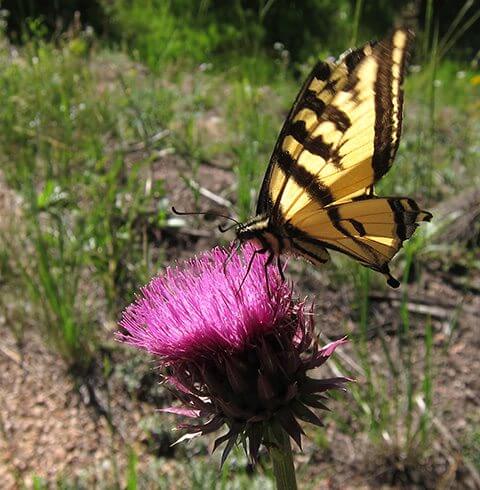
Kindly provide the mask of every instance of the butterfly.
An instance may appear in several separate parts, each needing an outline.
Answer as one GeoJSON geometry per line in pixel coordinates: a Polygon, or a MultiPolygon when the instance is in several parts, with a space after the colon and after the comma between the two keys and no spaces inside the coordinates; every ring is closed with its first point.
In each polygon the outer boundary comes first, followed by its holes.
{"type": "Polygon", "coordinates": [[[432,214],[420,209],[415,201],[407,197],[378,197],[374,191],[374,186],[390,169],[397,151],[401,132],[403,105],[403,81],[413,33],[405,28],[399,28],[380,43],[370,42],[360,48],[348,51],[336,61],[321,61],[316,64],[299,93],[282,128],[267,169],[259,195],[255,217],[235,227],[238,242],[253,241],[258,244],[257,253],[268,253],[267,265],[277,258],[281,272],[280,255],[290,253],[304,258],[315,265],[324,264],[329,258],[328,249],[344,253],[369,268],[385,275],[390,287],[398,287],[400,283],[390,274],[389,263],[406,239],[410,238],[421,221],[430,221],[432,214]]]}

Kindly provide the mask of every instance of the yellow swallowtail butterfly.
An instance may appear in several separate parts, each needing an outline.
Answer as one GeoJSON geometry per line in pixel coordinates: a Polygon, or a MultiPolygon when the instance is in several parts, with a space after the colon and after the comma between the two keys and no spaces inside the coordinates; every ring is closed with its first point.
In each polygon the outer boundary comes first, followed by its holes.
{"type": "Polygon", "coordinates": [[[348,51],[336,62],[326,61],[317,63],[305,82],[284,124],[270,160],[260,192],[255,217],[235,228],[239,241],[253,240],[260,245],[257,253],[269,253],[268,263],[285,252],[299,255],[316,265],[328,261],[328,249],[341,252],[355,259],[363,265],[384,274],[390,287],[398,287],[399,283],[389,272],[389,262],[402,245],[403,241],[411,237],[419,222],[429,220],[432,215],[420,209],[413,199],[405,197],[376,197],[373,186],[391,167],[398,147],[401,130],[403,101],[403,83],[406,61],[413,35],[409,30],[401,28],[379,43],[370,42],[358,49],[348,51]]]}

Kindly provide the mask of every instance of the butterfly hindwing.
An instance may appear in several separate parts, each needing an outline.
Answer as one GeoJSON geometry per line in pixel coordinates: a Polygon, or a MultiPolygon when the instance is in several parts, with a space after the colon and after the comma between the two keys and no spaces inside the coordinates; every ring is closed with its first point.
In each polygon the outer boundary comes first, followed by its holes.
{"type": "Polygon", "coordinates": [[[368,197],[345,202],[323,208],[313,201],[294,217],[287,226],[288,233],[292,238],[292,247],[311,260],[310,255],[315,255],[315,249],[321,254],[325,247],[342,252],[354,258],[364,265],[387,275],[392,285],[396,285],[395,281],[389,274],[388,263],[401,247],[404,240],[410,238],[418,225],[422,221],[428,221],[431,217],[430,213],[420,210],[415,202],[408,198],[391,198],[368,197]],[[305,242],[310,244],[307,255],[303,251],[305,242]],[[299,248],[296,243],[301,243],[299,248]]]}

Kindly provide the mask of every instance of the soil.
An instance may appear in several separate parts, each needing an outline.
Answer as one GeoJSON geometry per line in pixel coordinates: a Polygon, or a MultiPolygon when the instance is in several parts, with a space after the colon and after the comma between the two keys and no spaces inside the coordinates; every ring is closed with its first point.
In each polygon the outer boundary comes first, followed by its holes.
{"type": "MultiPolygon", "coordinates": [[[[461,265],[445,273],[441,260],[417,266],[421,281],[400,292],[374,288],[370,294],[373,322],[368,326],[369,348],[373,362],[380,366],[386,361],[381,354],[383,342],[393,353],[397,348],[401,298],[406,293],[411,316],[411,327],[416,343],[413,360],[423,372],[424,331],[427,318],[431,318],[433,330],[434,424],[439,435],[426,460],[412,464],[386,440],[384,453],[375,453],[365,434],[350,435],[357,429],[353,420],[350,434],[340,431],[334,421],[329,419],[325,435],[331,442],[328,449],[320,451],[313,441],[307,442],[303,453],[296,455],[303,481],[320,474],[328,476],[318,488],[479,488],[478,471],[469,461],[464,446],[474,427],[480,425],[480,358],[479,313],[480,309],[480,278],[461,265]]],[[[118,454],[118,467],[125,467],[123,446],[132,446],[144,463],[153,457],[145,430],[140,428],[140,421],[164,401],[156,383],[152,364],[145,362],[141,382],[132,392],[124,376],[113,376],[108,387],[97,382],[100,378],[93,375],[88,385],[80,384],[67,372],[61,359],[46,348],[43,339],[29,331],[20,339],[14,337],[13,329],[7,328],[8,315],[0,319],[2,332],[0,343],[0,480],[2,489],[17,488],[21,483],[31,486],[34,475],[51,482],[63,474],[71,478],[83,475],[93,485],[112,472],[112,454],[118,454]],[[103,415],[104,411],[110,413],[110,421],[103,415]]],[[[355,336],[358,320],[353,314],[354,288],[348,281],[335,279],[329,269],[313,270],[291,260],[290,275],[305,293],[315,294],[319,330],[328,337],[338,337],[346,331],[355,336]]],[[[159,240],[167,245],[167,259],[181,259],[217,244],[220,238],[215,222],[187,216],[182,218],[190,226],[166,229],[159,240]]],[[[182,176],[188,175],[189,167],[181,158],[169,154],[154,166],[154,179],[164,179],[171,203],[184,210],[195,210],[192,193],[182,176]]],[[[233,172],[203,163],[195,174],[196,181],[217,196],[228,198],[223,192],[233,186],[233,172]]],[[[200,196],[199,208],[229,212],[210,199],[200,196]]],[[[174,456],[167,441],[157,441],[156,452],[167,458],[174,456]]],[[[119,348],[113,351],[112,363],[125,364],[130,354],[119,348]]],[[[354,363],[351,347],[344,350],[342,361],[354,363]]],[[[337,409],[347,406],[340,401],[331,403],[337,409]]],[[[4,192],[0,197],[4,210],[7,206],[4,192]]],[[[364,382],[360,374],[356,382],[364,382]]]]}

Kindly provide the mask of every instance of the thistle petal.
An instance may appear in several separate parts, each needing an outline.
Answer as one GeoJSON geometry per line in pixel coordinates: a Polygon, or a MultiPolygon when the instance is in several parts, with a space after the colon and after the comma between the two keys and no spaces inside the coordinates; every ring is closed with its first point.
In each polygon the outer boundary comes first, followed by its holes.
{"type": "Polygon", "coordinates": [[[186,416],[187,417],[196,418],[200,415],[201,411],[199,410],[191,409],[180,407],[165,407],[167,408],[162,408],[158,410],[161,412],[170,413],[178,415],[186,416]]]}
{"type": "Polygon", "coordinates": [[[226,447],[222,453],[221,460],[221,465],[220,465],[222,468],[229,454],[233,448],[234,444],[235,444],[238,437],[238,433],[234,433],[230,438],[227,443],[226,447]]]}
{"type": "Polygon", "coordinates": [[[195,359],[209,357],[221,349],[225,352],[242,350],[251,338],[273,330],[290,310],[292,293],[291,286],[281,281],[277,268],[266,265],[266,257],[255,253],[255,246],[248,245],[243,248],[243,256],[233,253],[225,270],[223,266],[229,254],[228,250],[217,248],[174,268],[169,268],[163,277],[156,277],[143,289],[136,301],[125,310],[120,325],[124,330],[116,335],[119,340],[149,351],[167,362],[191,361],[195,359]],[[240,291],[236,291],[238,284],[245,276],[245,281],[240,291]],[[268,267],[269,288],[265,280],[265,267],[268,267]],[[252,265],[247,275],[246,268],[251,259],[252,265]]]}
{"type": "Polygon", "coordinates": [[[347,336],[340,339],[332,342],[331,342],[318,351],[312,358],[308,364],[308,368],[310,369],[321,366],[323,364],[324,364],[335,351],[337,347],[347,342],[347,336]]]}
{"type": "Polygon", "coordinates": [[[309,394],[302,394],[301,398],[300,399],[304,404],[309,406],[313,408],[325,410],[327,411],[331,411],[327,405],[326,405],[321,401],[322,399],[327,400],[327,398],[322,396],[323,395],[309,394]]]}
{"type": "Polygon", "coordinates": [[[234,432],[231,428],[227,433],[222,436],[218,437],[214,442],[214,444],[212,452],[215,452],[218,448],[221,445],[226,441],[230,439],[234,434],[238,434],[238,432],[234,432]]]}
{"type": "Polygon", "coordinates": [[[307,377],[302,384],[301,389],[302,393],[319,393],[324,392],[331,389],[344,389],[344,385],[346,382],[353,381],[349,378],[343,377],[339,377],[320,379],[315,379],[307,377]]]}
{"type": "Polygon", "coordinates": [[[262,441],[263,435],[263,429],[259,423],[249,424],[246,430],[247,435],[249,443],[249,452],[252,463],[254,464],[257,462],[258,458],[259,449],[262,441]]]}
{"type": "Polygon", "coordinates": [[[172,447],[177,445],[183,442],[192,440],[193,439],[201,435],[200,431],[195,433],[189,433],[185,434],[171,444],[172,447]]]}

